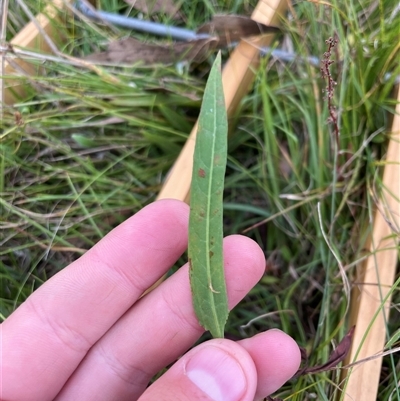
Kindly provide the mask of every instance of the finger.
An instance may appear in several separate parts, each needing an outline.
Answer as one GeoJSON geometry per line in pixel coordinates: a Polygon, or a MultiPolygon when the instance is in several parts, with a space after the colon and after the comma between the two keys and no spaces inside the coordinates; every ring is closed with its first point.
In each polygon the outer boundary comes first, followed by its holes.
{"type": "Polygon", "coordinates": [[[166,199],[150,205],[116,228],[82,257],[43,285],[3,323],[1,328],[3,357],[2,373],[3,377],[3,399],[24,400],[52,400],[81,361],[87,352],[104,334],[131,306],[140,297],[142,293],[169,269],[187,247],[188,208],[185,203],[166,199]]]}
{"type": "Polygon", "coordinates": [[[273,393],[277,390],[296,373],[300,365],[301,360],[300,350],[296,342],[289,336],[280,330],[274,329],[259,334],[251,338],[239,341],[239,343],[249,354],[252,358],[256,367],[258,374],[258,382],[255,400],[259,400],[273,393]]]}
{"type": "Polygon", "coordinates": [[[257,382],[257,371],[250,355],[239,345],[229,340],[218,339],[204,343],[190,351],[178,361],[158,380],[147,389],[138,401],[152,401],[156,400],[171,401],[253,401],[257,382]]]}
{"type": "Polygon", "coordinates": [[[299,348],[292,338],[279,330],[271,330],[241,341],[236,344],[226,340],[213,340],[198,347],[188,353],[146,391],[138,401],[161,399],[166,401],[178,399],[183,400],[199,400],[234,401],[259,400],[271,394],[277,390],[294,375],[298,368],[301,360],[299,348]]]}
{"type": "MultiPolygon", "coordinates": [[[[97,401],[108,400],[115,397],[119,400],[134,400],[144,391],[150,378],[185,352],[200,336],[204,331],[199,325],[193,309],[187,264],[136,304],[116,324],[92,349],[61,393],[57,401],[73,399],[79,394],[83,400],[91,397],[97,401]]],[[[262,250],[255,242],[245,237],[236,235],[224,239],[224,259],[229,305],[230,309],[237,304],[259,280],[265,269],[265,260],[262,250]]]]}

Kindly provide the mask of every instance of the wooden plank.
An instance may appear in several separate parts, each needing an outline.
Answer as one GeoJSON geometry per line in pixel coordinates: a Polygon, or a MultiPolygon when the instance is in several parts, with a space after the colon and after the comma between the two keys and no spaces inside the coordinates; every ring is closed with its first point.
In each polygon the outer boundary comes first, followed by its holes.
{"type": "MultiPolygon", "coordinates": [[[[355,280],[358,284],[356,289],[352,294],[352,303],[351,324],[356,326],[353,339],[353,344],[349,356],[345,362],[346,364],[364,359],[379,353],[383,350],[386,339],[386,324],[388,316],[391,297],[389,296],[383,307],[383,300],[389,293],[394,282],[398,255],[400,216],[400,87],[397,87],[397,105],[391,131],[392,135],[388,147],[384,172],[382,193],[377,207],[373,224],[373,229],[368,247],[371,254],[359,268],[358,276],[355,280]],[[370,325],[378,310],[378,315],[374,322],[370,325]]],[[[358,365],[348,371],[349,375],[344,397],[345,401],[361,400],[366,401],[375,401],[377,398],[382,358],[378,358],[358,365]]]]}
{"type": "MultiPolygon", "coordinates": [[[[235,111],[237,106],[244,95],[249,89],[254,77],[255,72],[259,63],[259,51],[260,47],[269,45],[272,39],[272,35],[266,35],[248,40],[242,40],[232,53],[222,72],[222,78],[224,90],[225,100],[228,116],[232,116],[235,111]]],[[[192,171],[195,140],[197,132],[197,122],[192,130],[190,135],[169,174],[158,196],[158,199],[169,198],[174,198],[188,202],[192,171]]],[[[273,0],[269,1],[260,0],[251,17],[262,24],[278,26],[281,18],[287,8],[287,0],[273,0]]]]}
{"type": "MultiPolygon", "coordinates": [[[[42,53],[51,53],[50,47],[38,27],[38,24],[42,31],[56,44],[60,44],[63,40],[55,22],[60,12],[65,10],[67,5],[73,0],[52,0],[45,8],[42,13],[35,16],[36,21],[29,22],[10,42],[11,47],[33,50],[42,53]]],[[[21,75],[21,70],[26,75],[34,76],[40,73],[39,68],[33,64],[20,58],[13,58],[8,63],[7,56],[4,65],[4,71],[0,71],[0,76],[15,75],[21,75]]],[[[5,85],[2,103],[9,105],[13,104],[18,98],[25,96],[25,86],[16,79],[4,78],[3,82],[5,85]]],[[[90,3],[94,3],[94,0],[89,0],[90,3]]]]}
{"type": "MultiPolygon", "coordinates": [[[[12,47],[17,47],[36,51],[44,53],[50,53],[50,48],[35,23],[31,21],[12,39],[10,43],[12,47]]],[[[55,42],[59,42],[58,33],[54,21],[59,11],[64,9],[66,2],[62,0],[55,0],[46,6],[43,12],[39,14],[35,17],[37,22],[46,34],[55,42]]],[[[22,75],[18,70],[23,70],[24,74],[34,76],[39,73],[38,67],[20,58],[13,58],[11,62],[7,62],[7,57],[6,60],[3,75],[22,75]]],[[[18,97],[23,97],[25,93],[25,86],[16,79],[7,78],[2,81],[5,82],[4,95],[3,103],[9,105],[13,104],[18,97]]]]}

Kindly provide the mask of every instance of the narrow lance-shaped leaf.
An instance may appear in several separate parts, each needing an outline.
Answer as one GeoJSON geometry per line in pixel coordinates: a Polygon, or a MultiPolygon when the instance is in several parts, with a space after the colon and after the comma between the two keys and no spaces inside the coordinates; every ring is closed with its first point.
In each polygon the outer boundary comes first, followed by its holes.
{"type": "Polygon", "coordinates": [[[190,268],[190,278],[194,308],[200,324],[206,329],[210,331],[213,337],[223,337],[225,324],[228,316],[228,308],[226,288],[223,265],[223,193],[227,154],[227,119],[222,85],[221,70],[221,57],[219,53],[210,72],[205,91],[198,123],[198,129],[195,147],[190,199],[189,244],[188,248],[190,268]]]}

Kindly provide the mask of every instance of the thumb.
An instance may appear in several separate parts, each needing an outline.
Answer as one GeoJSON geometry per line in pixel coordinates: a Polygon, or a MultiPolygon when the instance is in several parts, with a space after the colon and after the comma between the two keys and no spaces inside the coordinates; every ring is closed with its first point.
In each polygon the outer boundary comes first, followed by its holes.
{"type": "Polygon", "coordinates": [[[165,374],[149,387],[138,401],[152,401],[156,400],[171,401],[195,401],[199,400],[212,401],[253,401],[257,385],[257,373],[253,360],[245,349],[233,341],[222,339],[215,339],[202,344],[191,350],[173,365],[165,374]]]}

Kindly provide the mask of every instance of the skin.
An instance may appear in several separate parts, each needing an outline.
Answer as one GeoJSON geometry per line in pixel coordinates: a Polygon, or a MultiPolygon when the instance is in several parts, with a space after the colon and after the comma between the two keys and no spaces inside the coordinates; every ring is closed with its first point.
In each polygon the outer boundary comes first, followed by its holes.
{"type": "MultiPolygon", "coordinates": [[[[192,306],[187,264],[153,291],[141,298],[142,294],[172,266],[187,247],[189,209],[186,204],[173,200],[162,200],[149,205],[112,231],[79,259],[55,275],[30,296],[13,314],[2,323],[0,334],[2,357],[0,394],[3,401],[126,400],[192,400],[213,400],[190,380],[186,371],[194,355],[209,350],[219,350],[237,362],[244,372],[246,387],[239,401],[252,401],[266,396],[275,391],[297,371],[300,363],[300,353],[296,343],[280,330],[272,330],[238,342],[222,339],[212,340],[187,351],[204,332],[198,324],[192,306]],[[178,359],[176,363],[151,386],[147,387],[149,380],[164,367],[178,359]]],[[[224,261],[230,309],[234,307],[258,281],[264,272],[265,262],[263,252],[256,243],[246,237],[235,235],[224,239],[224,261]]]]}

